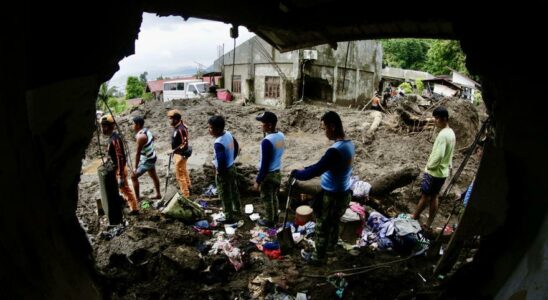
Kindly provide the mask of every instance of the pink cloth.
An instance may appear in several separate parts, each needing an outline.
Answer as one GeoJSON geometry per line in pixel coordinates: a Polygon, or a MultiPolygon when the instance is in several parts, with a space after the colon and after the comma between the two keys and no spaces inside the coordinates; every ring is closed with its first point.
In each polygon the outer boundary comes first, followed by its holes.
{"type": "Polygon", "coordinates": [[[351,209],[353,211],[359,214],[362,219],[365,218],[366,213],[365,210],[359,203],[355,202],[351,202],[350,201],[349,206],[351,209]]]}

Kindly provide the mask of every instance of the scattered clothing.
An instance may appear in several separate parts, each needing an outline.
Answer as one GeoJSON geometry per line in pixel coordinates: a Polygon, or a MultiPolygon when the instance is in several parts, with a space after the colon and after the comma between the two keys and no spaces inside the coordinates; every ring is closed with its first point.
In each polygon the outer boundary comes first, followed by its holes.
{"type": "Polygon", "coordinates": [[[217,194],[217,187],[216,189],[215,185],[211,184],[204,190],[203,195],[206,196],[216,196],[217,194]]]}
{"type": "Polygon", "coordinates": [[[403,219],[398,217],[393,220],[395,233],[400,236],[404,236],[410,234],[415,233],[415,234],[421,231],[421,227],[418,221],[413,219],[403,219]]]}
{"type": "Polygon", "coordinates": [[[413,252],[424,251],[428,246],[428,241],[421,233],[421,227],[418,221],[410,218],[405,214],[401,214],[397,218],[389,219],[377,212],[372,212],[369,217],[367,223],[367,227],[363,229],[362,236],[359,242],[359,246],[369,246],[375,249],[386,250],[394,250],[399,253],[407,255],[413,252]]]}
{"type": "Polygon", "coordinates": [[[262,250],[265,255],[271,259],[281,259],[281,250],[279,249],[270,250],[265,248],[262,249],[264,250],[262,250]]]}

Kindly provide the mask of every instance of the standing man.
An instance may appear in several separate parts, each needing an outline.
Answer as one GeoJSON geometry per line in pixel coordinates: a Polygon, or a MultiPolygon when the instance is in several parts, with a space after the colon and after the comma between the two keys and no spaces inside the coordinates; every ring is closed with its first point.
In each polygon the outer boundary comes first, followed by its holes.
{"type": "Polygon", "coordinates": [[[109,137],[107,152],[116,169],[116,174],[118,181],[119,192],[120,192],[130,208],[130,214],[134,214],[138,213],[138,208],[137,201],[129,186],[127,179],[126,157],[122,140],[117,132],[114,132],[114,118],[110,115],[106,115],[102,117],[100,122],[102,133],[109,137]]]}
{"type": "Polygon", "coordinates": [[[449,115],[447,109],[440,106],[433,111],[433,115],[435,119],[435,126],[442,130],[438,134],[434,143],[433,148],[427,163],[421,184],[421,198],[418,204],[415,212],[411,217],[418,220],[426,205],[429,204],[429,216],[426,225],[427,229],[431,226],[438,208],[438,195],[446,179],[449,175],[449,171],[452,166],[452,158],[456,139],[453,130],[449,127],[448,120],[449,115]]]}
{"type": "Polygon", "coordinates": [[[157,158],[154,148],[154,137],[150,131],[146,128],[144,128],[144,120],[140,115],[133,118],[134,125],[133,128],[136,133],[136,141],[137,147],[135,161],[135,168],[132,177],[133,184],[135,193],[137,197],[137,201],[140,201],[140,194],[139,177],[147,172],[153,181],[156,194],[152,199],[161,199],[160,186],[159,179],[156,172],[155,166],[157,158]]]}
{"type": "Polygon", "coordinates": [[[277,120],[277,116],[271,112],[267,111],[256,116],[256,120],[262,122],[261,128],[265,138],[261,141],[260,151],[259,172],[256,178],[253,188],[256,192],[260,189],[261,198],[265,206],[266,214],[264,219],[259,220],[259,225],[270,227],[274,226],[278,220],[277,216],[279,204],[278,199],[278,193],[281,181],[281,176],[280,172],[281,166],[281,159],[283,155],[285,147],[285,138],[284,134],[276,130],[277,120]]]}
{"type": "Polygon", "coordinates": [[[170,125],[174,128],[171,138],[172,155],[174,155],[175,161],[175,174],[182,194],[185,198],[189,198],[191,183],[187,168],[187,163],[188,157],[185,155],[189,149],[188,136],[188,129],[182,121],[182,113],[178,110],[175,109],[168,111],[167,115],[170,121],[170,125]]]}
{"type": "Polygon", "coordinates": [[[321,124],[320,128],[324,130],[327,138],[334,142],[326,152],[319,162],[302,170],[293,170],[290,175],[299,180],[308,180],[321,175],[321,179],[322,195],[318,205],[314,205],[317,219],[316,228],[316,232],[315,249],[311,257],[312,263],[319,264],[324,264],[327,260],[327,250],[334,248],[338,241],[340,217],[343,215],[351,199],[350,180],[352,169],[352,164],[355,153],[354,144],[349,140],[345,139],[345,134],[340,116],[335,111],[330,111],[321,116],[321,124]]]}
{"type": "Polygon", "coordinates": [[[228,224],[237,220],[234,218],[241,218],[241,206],[239,193],[237,183],[237,173],[234,165],[234,161],[238,154],[239,150],[239,146],[237,142],[233,137],[230,132],[224,130],[225,126],[225,119],[221,116],[212,116],[208,121],[208,130],[209,134],[216,138],[214,144],[214,158],[213,163],[216,170],[216,183],[219,196],[223,204],[224,211],[228,224]]]}

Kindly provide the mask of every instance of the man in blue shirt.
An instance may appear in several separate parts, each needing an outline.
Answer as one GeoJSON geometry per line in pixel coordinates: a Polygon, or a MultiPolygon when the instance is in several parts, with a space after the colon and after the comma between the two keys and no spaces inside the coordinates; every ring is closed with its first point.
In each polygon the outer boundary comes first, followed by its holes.
{"type": "Polygon", "coordinates": [[[259,171],[254,184],[254,190],[260,190],[261,198],[265,206],[265,219],[258,220],[260,225],[270,227],[274,226],[278,220],[277,216],[279,204],[277,195],[280,187],[281,179],[280,168],[281,170],[281,159],[283,155],[285,147],[285,138],[284,134],[276,130],[277,121],[277,117],[273,112],[266,111],[257,116],[256,120],[262,122],[261,128],[265,138],[261,141],[260,159],[258,167],[259,171]]]}
{"type": "Polygon", "coordinates": [[[208,121],[208,130],[209,134],[216,138],[214,144],[214,158],[213,163],[216,170],[216,183],[218,193],[223,205],[224,212],[226,217],[226,221],[230,223],[241,217],[241,205],[238,187],[236,182],[237,178],[237,173],[234,165],[234,161],[238,154],[239,148],[237,141],[233,137],[230,132],[224,130],[225,126],[225,119],[221,116],[212,116],[208,121]]]}
{"type": "Polygon", "coordinates": [[[340,218],[344,213],[351,199],[350,180],[352,169],[352,164],[355,153],[354,144],[349,140],[345,139],[345,134],[340,116],[336,112],[330,111],[321,116],[321,127],[325,132],[326,137],[330,140],[335,141],[326,152],[319,162],[302,170],[292,170],[291,175],[298,180],[308,180],[321,175],[322,198],[318,200],[319,204],[315,205],[316,221],[316,237],[315,244],[316,248],[311,257],[313,263],[317,263],[324,264],[327,260],[327,248],[334,248],[338,241],[340,218]]]}

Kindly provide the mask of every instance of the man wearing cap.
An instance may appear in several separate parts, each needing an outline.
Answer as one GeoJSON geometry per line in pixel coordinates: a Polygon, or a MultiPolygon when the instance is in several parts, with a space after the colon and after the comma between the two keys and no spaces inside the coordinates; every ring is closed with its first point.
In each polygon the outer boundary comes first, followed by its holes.
{"type": "Polygon", "coordinates": [[[138,178],[146,172],[147,172],[153,181],[156,195],[150,199],[161,199],[160,186],[159,179],[155,167],[157,157],[154,148],[154,141],[155,139],[152,133],[148,129],[144,127],[144,119],[140,116],[135,116],[133,119],[134,124],[133,128],[136,133],[136,141],[137,147],[135,161],[135,168],[132,177],[133,186],[138,201],[140,201],[140,187],[138,178]]]}
{"type": "Polygon", "coordinates": [[[281,161],[285,148],[285,138],[284,134],[276,130],[277,121],[277,117],[273,112],[265,111],[257,116],[256,120],[262,123],[261,129],[265,138],[261,141],[260,152],[260,158],[258,166],[259,172],[255,180],[254,186],[254,190],[260,190],[261,198],[265,206],[266,213],[265,218],[259,221],[259,225],[271,227],[275,225],[278,220],[277,216],[279,204],[277,195],[280,187],[281,179],[280,168],[281,170],[281,161]]]}
{"type": "Polygon", "coordinates": [[[170,124],[174,129],[171,139],[172,152],[175,159],[175,174],[182,194],[185,198],[189,198],[190,194],[189,190],[191,186],[190,179],[187,168],[187,161],[188,157],[185,154],[189,147],[188,140],[188,129],[182,121],[182,115],[179,110],[173,109],[168,112],[167,115],[170,121],[170,124]]]}
{"type": "Polygon", "coordinates": [[[118,181],[119,190],[128,204],[132,213],[138,213],[138,208],[137,201],[127,182],[127,178],[126,157],[122,140],[121,139],[117,132],[114,132],[114,119],[110,114],[102,117],[100,122],[102,133],[107,136],[110,136],[108,143],[108,147],[107,151],[116,169],[116,174],[118,181]]]}
{"type": "Polygon", "coordinates": [[[230,223],[236,221],[235,218],[241,217],[241,205],[237,181],[237,172],[234,163],[239,151],[238,143],[229,131],[225,131],[225,119],[221,116],[212,116],[208,121],[208,130],[209,134],[216,138],[214,144],[214,157],[213,164],[216,170],[216,182],[218,193],[223,205],[224,212],[226,217],[226,221],[230,223]]]}

